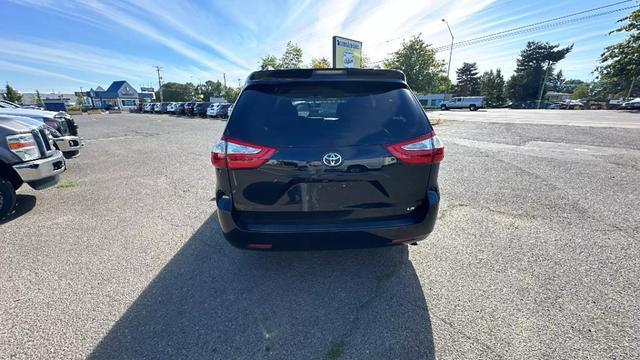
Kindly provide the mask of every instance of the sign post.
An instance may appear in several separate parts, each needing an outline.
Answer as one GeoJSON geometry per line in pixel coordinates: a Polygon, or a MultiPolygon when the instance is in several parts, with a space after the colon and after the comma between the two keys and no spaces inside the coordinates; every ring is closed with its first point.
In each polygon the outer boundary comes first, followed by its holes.
{"type": "Polygon", "coordinates": [[[362,68],[362,42],[338,36],[333,36],[333,68],[362,68]]]}

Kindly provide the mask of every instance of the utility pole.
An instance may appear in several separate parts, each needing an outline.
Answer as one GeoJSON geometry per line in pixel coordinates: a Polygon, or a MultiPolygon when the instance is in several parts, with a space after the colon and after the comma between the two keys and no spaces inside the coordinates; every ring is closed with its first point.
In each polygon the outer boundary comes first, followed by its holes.
{"type": "Polygon", "coordinates": [[[449,81],[445,90],[445,100],[446,102],[448,96],[450,84],[451,84],[450,75],[451,62],[452,58],[452,53],[454,42],[454,36],[449,25],[447,21],[443,18],[442,20],[446,25],[449,31],[451,37],[451,41],[449,59],[447,71],[447,80],[450,80],[449,81]]]}
{"type": "Polygon", "coordinates": [[[155,65],[154,67],[156,68],[158,79],[159,89],[160,101],[163,102],[163,98],[162,83],[162,78],[160,72],[162,69],[162,67],[155,65]]]}
{"type": "Polygon", "coordinates": [[[632,79],[631,84],[630,86],[627,94],[627,98],[631,97],[631,95],[635,82],[636,78],[635,75],[632,79]]]}
{"type": "Polygon", "coordinates": [[[240,78],[236,79],[238,80],[238,88],[240,89],[242,87],[241,84],[241,79],[240,78]]]}
{"type": "Polygon", "coordinates": [[[540,109],[542,99],[546,82],[548,74],[548,72],[550,67],[551,61],[547,61],[547,66],[545,70],[545,72],[540,88],[538,103],[537,109],[540,109]]]}
{"type": "Polygon", "coordinates": [[[226,84],[226,73],[223,73],[224,88],[226,89],[227,85],[226,84]]]}

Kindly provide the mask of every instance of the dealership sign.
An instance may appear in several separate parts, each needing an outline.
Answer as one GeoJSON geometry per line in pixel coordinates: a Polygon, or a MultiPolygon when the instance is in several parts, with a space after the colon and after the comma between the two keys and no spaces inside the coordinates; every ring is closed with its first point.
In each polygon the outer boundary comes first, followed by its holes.
{"type": "Polygon", "coordinates": [[[333,68],[362,68],[362,42],[337,36],[333,36],[333,68]]]}
{"type": "Polygon", "coordinates": [[[141,87],[141,92],[154,92],[154,88],[152,87],[141,87]]]}

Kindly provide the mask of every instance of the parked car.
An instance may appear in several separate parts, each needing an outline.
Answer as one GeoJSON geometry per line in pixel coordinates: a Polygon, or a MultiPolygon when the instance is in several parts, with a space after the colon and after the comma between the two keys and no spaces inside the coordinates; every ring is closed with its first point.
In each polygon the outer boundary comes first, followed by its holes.
{"type": "Polygon", "coordinates": [[[163,102],[161,103],[160,104],[160,113],[166,113],[169,111],[167,110],[170,103],[168,102],[163,102]]]}
{"type": "Polygon", "coordinates": [[[424,111],[410,89],[402,72],[394,70],[352,69],[328,70],[298,69],[254,72],[250,75],[234,107],[233,117],[227,125],[220,140],[213,146],[211,160],[215,168],[217,213],[224,236],[234,246],[251,249],[266,249],[385,246],[412,243],[423,239],[434,230],[439,205],[438,170],[444,155],[444,145],[432,128],[424,111]],[[307,102],[309,111],[305,115],[296,110],[293,102],[307,102]]]}
{"type": "Polygon", "coordinates": [[[185,115],[186,113],[186,102],[182,102],[184,103],[180,103],[177,108],[176,115],[185,115]]]}
{"type": "Polygon", "coordinates": [[[606,109],[609,110],[617,110],[621,109],[624,103],[624,100],[620,99],[613,99],[606,102],[606,109]]]}
{"type": "Polygon", "coordinates": [[[153,113],[161,113],[161,109],[162,103],[154,103],[153,109],[153,113]]]}
{"type": "Polygon", "coordinates": [[[623,103],[621,108],[624,110],[640,110],[640,98],[636,98],[632,100],[624,103],[623,103]]]}
{"type": "Polygon", "coordinates": [[[154,112],[153,111],[154,103],[147,103],[145,104],[144,105],[143,112],[148,113],[154,112]]]}
{"type": "Polygon", "coordinates": [[[48,111],[22,108],[15,104],[6,101],[0,103],[0,115],[7,115],[27,117],[46,124],[53,137],[55,147],[63,152],[64,157],[68,159],[78,156],[84,144],[82,140],[79,136],[78,127],[72,117],[64,112],[52,112],[48,111]]]}
{"type": "Polygon", "coordinates": [[[228,110],[231,105],[232,104],[222,104],[217,111],[217,115],[216,117],[224,119],[228,118],[228,110]]]}
{"type": "Polygon", "coordinates": [[[231,104],[228,109],[227,112],[227,118],[230,118],[233,110],[234,106],[235,105],[231,104]]]}
{"type": "Polygon", "coordinates": [[[193,110],[196,103],[197,102],[187,102],[185,106],[185,115],[189,116],[193,116],[193,110]]]}
{"type": "Polygon", "coordinates": [[[209,107],[211,103],[207,102],[199,102],[195,104],[193,112],[195,116],[206,117],[208,108],[209,107]]]}
{"type": "Polygon", "coordinates": [[[558,103],[554,103],[550,105],[545,108],[551,110],[556,110],[560,109],[560,104],[558,103]]]}
{"type": "Polygon", "coordinates": [[[565,100],[559,103],[559,105],[560,109],[567,110],[584,110],[585,108],[584,104],[581,102],[577,100],[565,100]]]}
{"type": "Polygon", "coordinates": [[[207,110],[207,117],[217,117],[217,113],[220,107],[223,103],[212,103],[207,110]]]}
{"type": "Polygon", "coordinates": [[[12,212],[16,201],[16,191],[25,183],[29,184],[33,189],[39,190],[55,185],[59,180],[59,174],[66,170],[65,161],[62,152],[54,147],[48,128],[44,123],[30,118],[11,115],[0,115],[0,161],[0,220],[12,212]]]}
{"type": "Polygon", "coordinates": [[[172,102],[174,103],[170,103],[170,104],[167,108],[167,112],[168,112],[175,115],[176,113],[177,115],[178,108],[181,103],[179,102],[172,102]]]}
{"type": "Polygon", "coordinates": [[[471,111],[476,111],[480,108],[485,108],[486,106],[485,97],[481,96],[477,96],[473,97],[455,97],[450,100],[442,102],[440,106],[441,110],[458,109],[465,109],[467,108],[471,111]]]}

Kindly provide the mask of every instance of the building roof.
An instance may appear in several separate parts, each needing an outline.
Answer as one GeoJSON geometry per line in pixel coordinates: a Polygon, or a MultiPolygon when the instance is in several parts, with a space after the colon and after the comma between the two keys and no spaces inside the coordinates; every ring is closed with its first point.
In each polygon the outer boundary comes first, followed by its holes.
{"type": "MultiPolygon", "coordinates": [[[[93,92],[96,98],[107,99],[116,99],[121,97],[119,92],[122,87],[126,84],[135,92],[132,87],[128,84],[128,82],[124,80],[114,81],[106,90],[102,90],[102,87],[98,86],[93,92]]],[[[86,93],[87,96],[91,96],[91,91],[86,93]]]]}
{"type": "Polygon", "coordinates": [[[114,99],[119,97],[119,93],[118,92],[122,86],[127,82],[122,80],[120,81],[115,81],[104,91],[96,91],[96,95],[101,98],[114,99]]]}

